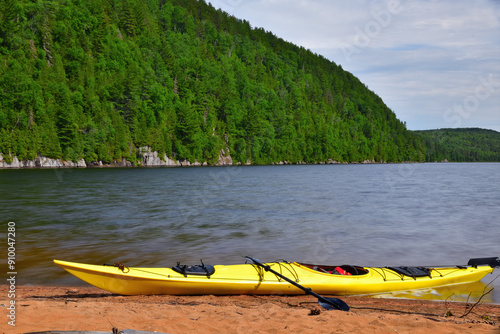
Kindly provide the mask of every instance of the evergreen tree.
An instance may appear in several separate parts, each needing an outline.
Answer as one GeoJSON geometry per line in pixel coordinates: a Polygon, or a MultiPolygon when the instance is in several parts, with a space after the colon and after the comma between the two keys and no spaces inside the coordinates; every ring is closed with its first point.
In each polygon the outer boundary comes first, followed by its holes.
{"type": "MultiPolygon", "coordinates": [[[[0,0],[0,152],[8,158],[32,159],[38,155],[65,159],[109,162],[124,158],[135,163],[137,149],[144,146],[178,159],[215,163],[223,149],[239,162],[261,164],[282,161],[315,163],[329,160],[353,162],[368,160],[385,161],[423,161],[425,157],[424,139],[406,128],[376,94],[369,90],[359,80],[336,64],[301,47],[291,44],[260,28],[253,29],[249,22],[231,16],[201,0],[141,0],[111,1],[50,0],[39,1],[0,0]]],[[[471,149],[470,156],[480,160],[483,156],[479,151],[471,149]]]]}

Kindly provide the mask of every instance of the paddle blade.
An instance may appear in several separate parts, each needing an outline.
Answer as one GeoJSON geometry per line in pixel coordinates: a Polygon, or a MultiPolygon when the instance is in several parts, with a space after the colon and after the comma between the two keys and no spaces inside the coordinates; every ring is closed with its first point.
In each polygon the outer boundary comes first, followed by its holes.
{"type": "Polygon", "coordinates": [[[320,306],[327,310],[336,310],[349,311],[349,306],[343,300],[336,298],[322,298],[325,300],[318,299],[318,302],[320,306]]]}

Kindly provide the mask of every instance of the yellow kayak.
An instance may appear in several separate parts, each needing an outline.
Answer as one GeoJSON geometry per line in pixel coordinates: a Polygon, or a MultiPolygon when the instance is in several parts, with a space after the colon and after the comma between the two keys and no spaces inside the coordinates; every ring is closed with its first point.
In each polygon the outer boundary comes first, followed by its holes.
{"type": "MultiPolygon", "coordinates": [[[[288,295],[303,294],[302,290],[276,275],[253,263],[233,265],[202,265],[188,266],[179,264],[171,268],[156,268],[128,267],[121,263],[110,265],[94,265],[54,260],[55,263],[73,275],[94,286],[113,293],[125,295],[152,295],[156,294],[185,295],[278,294],[288,295]]],[[[486,275],[493,272],[495,266],[499,265],[498,257],[485,259],[472,259],[467,266],[441,267],[364,267],[345,265],[337,266],[315,265],[293,262],[280,262],[264,263],[270,268],[289,279],[319,294],[336,295],[351,295],[370,294],[446,286],[480,281],[486,275]]]]}

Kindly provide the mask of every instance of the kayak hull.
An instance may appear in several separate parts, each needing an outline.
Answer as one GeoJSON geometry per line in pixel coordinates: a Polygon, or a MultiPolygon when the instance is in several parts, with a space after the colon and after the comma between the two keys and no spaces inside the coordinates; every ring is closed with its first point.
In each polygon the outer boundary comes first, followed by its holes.
{"type": "MultiPolygon", "coordinates": [[[[291,295],[304,294],[302,290],[271,273],[253,264],[225,265],[214,265],[215,271],[211,276],[201,275],[183,275],[170,268],[157,268],[121,267],[85,264],[55,260],[55,263],[73,275],[90,284],[99,288],[113,293],[125,295],[155,295],[159,294],[178,295],[217,295],[258,294],[262,295],[279,294],[291,295]]],[[[384,268],[363,267],[363,273],[359,275],[338,275],[314,270],[308,265],[298,263],[278,262],[276,263],[265,263],[274,270],[319,294],[334,295],[351,295],[372,294],[396,291],[419,289],[453,285],[480,281],[486,275],[493,272],[493,268],[488,266],[479,266],[455,267],[431,269],[429,276],[421,277],[411,277],[402,275],[390,269],[384,268]]]]}

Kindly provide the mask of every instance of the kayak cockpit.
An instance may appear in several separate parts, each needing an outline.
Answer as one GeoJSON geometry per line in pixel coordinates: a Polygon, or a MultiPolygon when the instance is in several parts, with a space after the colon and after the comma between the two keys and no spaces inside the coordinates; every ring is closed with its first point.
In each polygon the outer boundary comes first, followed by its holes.
{"type": "Polygon", "coordinates": [[[368,273],[368,270],[364,268],[359,266],[347,265],[334,266],[324,265],[317,265],[300,263],[300,265],[313,270],[323,273],[331,274],[336,275],[342,275],[349,276],[364,275],[368,273]]]}

